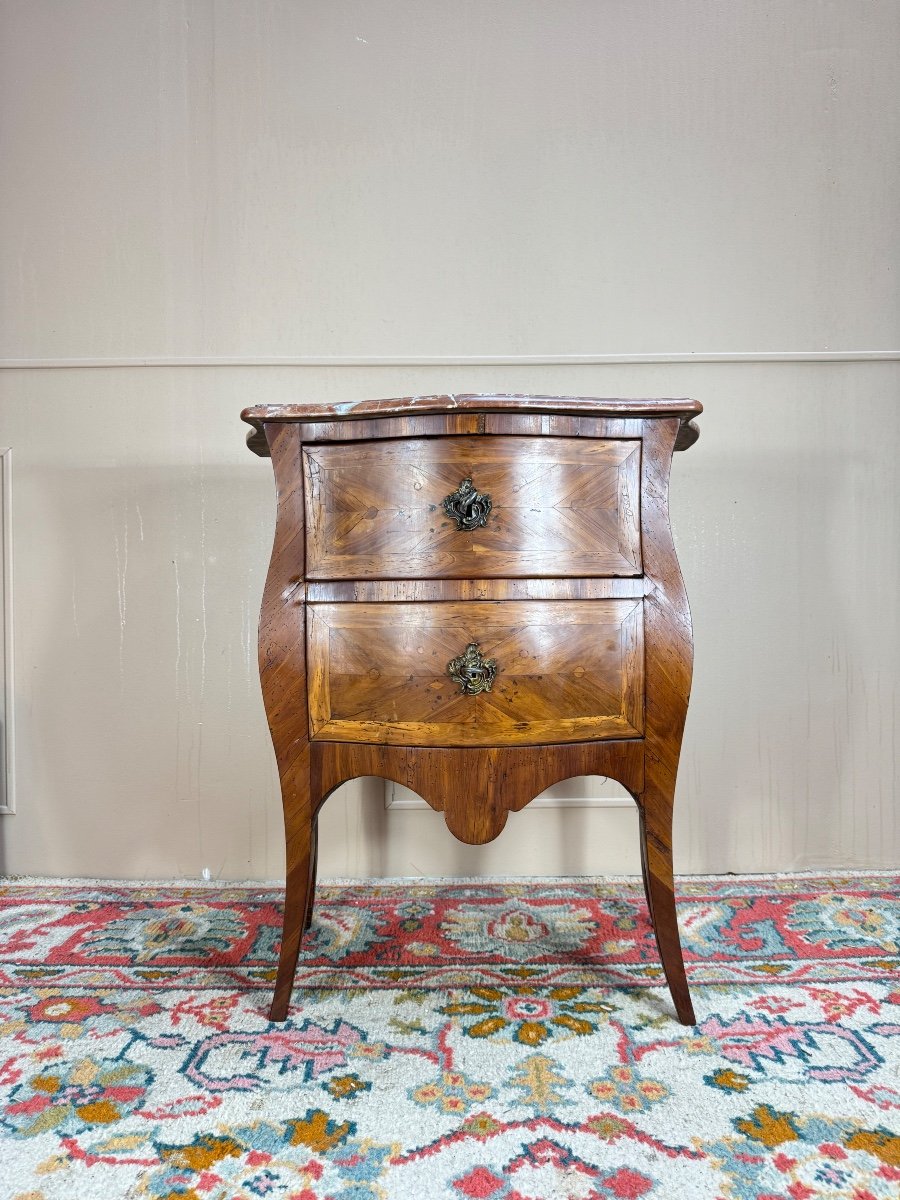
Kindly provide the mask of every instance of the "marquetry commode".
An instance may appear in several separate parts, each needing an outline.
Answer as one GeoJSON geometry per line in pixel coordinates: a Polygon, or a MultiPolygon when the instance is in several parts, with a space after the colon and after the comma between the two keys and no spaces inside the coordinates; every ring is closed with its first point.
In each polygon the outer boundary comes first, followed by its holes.
{"type": "Polygon", "coordinates": [[[287,877],[283,935],[271,1019],[285,1019],[303,933],[310,923],[316,874],[317,814],[324,799],[343,781],[372,774],[409,786],[440,812],[457,838],[476,845],[497,837],[508,817],[553,783],[572,776],[603,775],[620,781],[639,805],[644,888],[665,973],[680,1022],[694,1023],[676,922],[671,837],[675,779],[690,689],[692,654],[690,614],[668,522],[668,480],[673,451],[688,448],[699,435],[691,420],[703,410],[696,401],[462,395],[323,405],[257,406],[244,411],[250,449],[272,458],[279,501],[274,543],[261,612],[259,642],[262,689],[281,779],[287,842],[287,877]]]}

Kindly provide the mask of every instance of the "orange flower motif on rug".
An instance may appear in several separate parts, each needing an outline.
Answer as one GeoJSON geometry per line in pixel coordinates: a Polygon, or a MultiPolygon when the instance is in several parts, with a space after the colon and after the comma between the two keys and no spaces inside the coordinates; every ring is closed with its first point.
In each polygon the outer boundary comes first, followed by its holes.
{"type": "Polygon", "coordinates": [[[449,1016],[462,1018],[465,1032],[469,1037],[488,1038],[498,1034],[510,1036],[523,1045],[536,1046],[551,1038],[567,1035],[584,1036],[591,1034],[616,1008],[615,1004],[597,999],[587,999],[590,990],[574,987],[561,987],[538,991],[532,987],[524,986],[501,988],[479,987],[467,989],[472,999],[455,1001],[442,1007],[441,1011],[449,1016]]]}

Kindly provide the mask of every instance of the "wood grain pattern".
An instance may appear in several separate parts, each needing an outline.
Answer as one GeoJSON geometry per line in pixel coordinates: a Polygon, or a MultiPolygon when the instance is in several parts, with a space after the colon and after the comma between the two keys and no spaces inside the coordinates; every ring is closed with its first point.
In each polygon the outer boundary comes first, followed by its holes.
{"type": "Polygon", "coordinates": [[[440,437],[465,434],[480,434],[485,432],[485,415],[473,412],[447,412],[429,414],[398,416],[352,420],[322,421],[306,421],[299,426],[301,438],[304,444],[324,442],[362,440],[428,437],[440,437]]]}
{"type": "Polygon", "coordinates": [[[547,744],[639,736],[643,726],[643,672],[642,601],[629,600],[482,602],[406,604],[309,604],[308,609],[309,697],[311,736],[316,739],[426,746],[477,746],[547,744]],[[447,674],[447,663],[476,641],[484,657],[496,660],[498,673],[491,690],[479,695],[465,695],[447,674]]]}
{"type": "Polygon", "coordinates": [[[544,439],[499,437],[462,437],[306,447],[304,454],[308,523],[306,553],[306,579],[363,579],[368,578],[633,576],[641,574],[639,514],[640,440],[544,439]],[[493,501],[485,528],[459,530],[442,509],[443,500],[467,478],[493,501]]]}
{"type": "Polygon", "coordinates": [[[615,779],[636,796],[642,789],[644,757],[640,740],[584,743],[553,747],[479,748],[458,749],[401,747],[315,741],[310,745],[313,794],[319,806],[339,784],[349,779],[372,775],[392,780],[418,793],[433,809],[443,813],[448,828],[460,841],[477,846],[491,841],[501,833],[510,812],[519,812],[540,792],[562,780],[583,775],[600,775],[615,779]]]}
{"type": "MultiPolygon", "coordinates": [[[[482,411],[464,411],[344,420],[303,421],[299,425],[301,440],[304,444],[340,441],[451,436],[455,434],[503,434],[519,436],[546,437],[640,438],[641,421],[563,413],[507,411],[500,412],[482,411]]],[[[255,434],[248,436],[248,445],[264,456],[268,450],[251,444],[255,434]]]]}
{"type": "Polygon", "coordinates": [[[313,875],[313,809],[311,800],[306,681],[305,624],[304,609],[293,600],[303,583],[296,564],[303,561],[304,513],[299,433],[296,426],[272,424],[265,431],[276,478],[278,509],[272,553],[264,590],[259,627],[259,666],[264,703],[278,766],[283,804],[286,842],[286,896],[279,964],[270,1019],[283,1020],[286,1015],[302,936],[310,906],[313,875]]]}
{"type": "Polygon", "coordinates": [[[306,584],[305,594],[307,602],[380,602],[490,600],[544,600],[639,598],[645,594],[648,585],[643,577],[600,578],[585,579],[532,578],[383,580],[343,581],[314,581],[306,584]]]}
{"type": "Polygon", "coordinates": [[[645,604],[646,689],[645,694],[645,783],[637,798],[641,815],[641,845],[644,882],[660,956],[680,1023],[694,1025],[694,1013],[685,974],[674,897],[672,825],[676,776],[690,692],[693,656],[692,626],[689,607],[671,532],[668,508],[669,475],[678,429],[677,421],[670,419],[645,422],[642,486],[643,539],[647,580],[651,586],[645,604]]]}
{"type": "MultiPolygon", "coordinates": [[[[245,417],[263,431],[277,477],[278,521],[260,621],[260,666],[263,694],[281,778],[287,846],[287,881],[283,936],[271,1018],[285,1017],[302,934],[309,923],[315,876],[317,814],[324,799],[344,780],[372,774],[397,781],[422,795],[461,840],[478,845],[498,835],[507,818],[548,786],[571,776],[601,774],[619,780],[639,803],[645,891],[662,963],[680,1022],[694,1023],[676,920],[672,855],[672,817],[675,781],[691,681],[692,643],[690,616],[668,520],[668,480],[673,452],[697,437],[689,418],[701,410],[693,401],[611,401],[441,397],[363,406],[249,410],[245,417]],[[371,551],[370,577],[308,581],[303,578],[305,517],[318,529],[323,521],[321,488],[302,499],[302,438],[313,427],[350,456],[366,455],[366,441],[339,443],[341,429],[364,439],[365,427],[380,437],[419,439],[437,438],[429,462],[441,462],[440,441],[466,441],[479,463],[529,461],[525,442],[569,454],[568,444],[591,449],[641,442],[638,505],[631,480],[626,503],[605,484],[606,519],[586,524],[578,553],[591,555],[598,540],[610,551],[609,512],[615,512],[615,543],[645,575],[616,578],[583,572],[564,579],[546,570],[532,578],[386,578],[382,545],[371,551]],[[448,692],[440,660],[460,653],[471,639],[502,664],[491,695],[455,697],[448,692]],[[596,722],[589,740],[562,744],[551,741],[586,719],[596,722]],[[448,740],[447,746],[382,744],[405,739],[448,740]],[[464,745],[474,730],[498,744],[464,745]],[[606,723],[627,719],[629,739],[606,723]],[[524,745],[537,731],[544,742],[524,745]]],[[[328,455],[329,442],[316,442],[306,455],[328,455]]],[[[590,513],[596,497],[586,485],[583,503],[590,513]]],[[[393,465],[407,462],[400,441],[393,465]]]]}

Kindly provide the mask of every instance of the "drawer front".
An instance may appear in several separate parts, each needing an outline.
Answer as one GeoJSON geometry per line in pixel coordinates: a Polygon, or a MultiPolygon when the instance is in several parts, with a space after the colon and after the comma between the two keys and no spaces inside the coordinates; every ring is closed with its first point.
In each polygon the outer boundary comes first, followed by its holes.
{"type": "Polygon", "coordinates": [[[310,734],[314,739],[426,746],[503,746],[635,737],[643,731],[643,600],[367,603],[309,604],[307,610],[310,734]],[[463,682],[476,689],[491,672],[491,662],[495,673],[489,689],[472,695],[462,692],[463,682]],[[448,673],[449,663],[462,659],[456,666],[457,682],[448,673]],[[477,645],[477,653],[465,662],[468,646],[477,645]]]}
{"type": "Polygon", "coordinates": [[[304,446],[307,527],[306,574],[307,579],[551,577],[638,576],[641,572],[639,513],[640,440],[473,436],[304,446]],[[453,496],[454,516],[445,511],[444,500],[453,496]],[[466,480],[471,481],[471,493],[458,492],[466,480]]]}

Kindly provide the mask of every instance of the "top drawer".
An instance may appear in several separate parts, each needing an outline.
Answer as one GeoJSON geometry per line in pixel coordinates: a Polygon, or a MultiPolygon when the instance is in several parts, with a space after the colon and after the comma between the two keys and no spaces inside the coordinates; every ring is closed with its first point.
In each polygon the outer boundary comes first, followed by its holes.
{"type": "Polygon", "coordinates": [[[340,579],[639,576],[641,572],[639,505],[640,440],[462,436],[425,439],[310,445],[303,448],[307,524],[306,577],[313,580],[340,579]]]}

